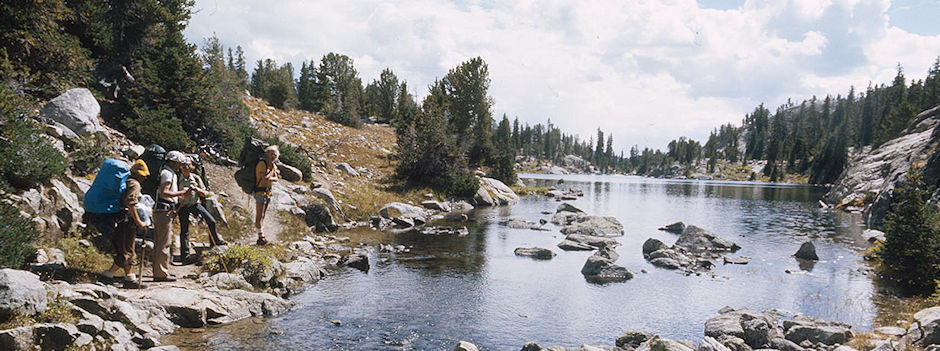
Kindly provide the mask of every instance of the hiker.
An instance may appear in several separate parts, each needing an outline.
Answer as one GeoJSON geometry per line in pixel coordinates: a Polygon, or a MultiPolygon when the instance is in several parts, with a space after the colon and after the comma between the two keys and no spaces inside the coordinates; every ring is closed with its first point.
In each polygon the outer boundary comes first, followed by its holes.
{"type": "Polygon", "coordinates": [[[277,145],[270,145],[265,150],[263,162],[257,162],[255,169],[255,176],[256,182],[253,196],[256,201],[256,206],[255,227],[257,231],[257,245],[265,245],[269,243],[262,232],[262,226],[265,215],[272,196],[272,188],[273,182],[278,180],[279,173],[275,163],[279,156],[279,150],[277,145]]]}
{"type": "Polygon", "coordinates": [[[180,168],[182,177],[180,178],[179,187],[183,189],[192,189],[197,196],[190,196],[180,201],[179,206],[178,216],[180,220],[180,257],[183,264],[191,264],[196,262],[196,255],[190,255],[189,231],[190,223],[189,219],[191,214],[204,219],[210,231],[210,246],[223,245],[228,244],[218,236],[215,219],[203,205],[199,202],[199,198],[209,196],[208,191],[200,176],[192,172],[195,168],[191,160],[187,160],[180,168]]]}
{"type": "Polygon", "coordinates": [[[151,174],[144,160],[137,159],[130,168],[130,175],[126,181],[126,187],[121,196],[121,203],[126,216],[119,221],[115,230],[111,236],[111,242],[115,248],[114,261],[111,267],[101,274],[106,278],[111,279],[123,269],[124,277],[124,288],[143,288],[138,278],[131,270],[135,255],[135,241],[137,229],[146,229],[147,225],[141,219],[136,208],[141,195],[141,181],[151,174]]]}
{"type": "Polygon", "coordinates": [[[170,247],[170,224],[176,212],[179,198],[185,199],[193,193],[192,189],[179,190],[176,173],[186,159],[185,155],[178,151],[170,151],[166,156],[166,161],[159,174],[159,184],[157,190],[157,200],[155,205],[153,217],[154,227],[153,270],[153,281],[160,282],[176,281],[176,279],[169,275],[168,270],[171,256],[170,247]]]}

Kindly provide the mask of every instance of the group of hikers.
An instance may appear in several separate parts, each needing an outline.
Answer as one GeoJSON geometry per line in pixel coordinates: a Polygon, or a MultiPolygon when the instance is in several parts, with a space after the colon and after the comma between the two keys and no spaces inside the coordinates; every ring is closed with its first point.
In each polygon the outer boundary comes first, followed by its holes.
{"type": "MultiPolygon", "coordinates": [[[[101,278],[112,281],[123,274],[123,288],[144,288],[141,280],[131,269],[136,258],[135,245],[139,233],[146,233],[152,227],[153,238],[152,261],[152,276],[154,282],[171,282],[177,280],[169,271],[171,256],[171,225],[174,218],[180,218],[180,230],[179,259],[182,265],[194,264],[198,259],[190,250],[190,217],[202,218],[208,226],[210,247],[228,244],[218,235],[217,221],[203,203],[211,194],[203,178],[195,173],[194,159],[179,151],[171,151],[162,156],[162,165],[155,176],[143,157],[138,158],[129,166],[123,161],[111,157],[105,161],[85,196],[86,222],[94,226],[105,238],[109,238],[114,248],[113,265],[101,273],[101,278]],[[157,186],[152,193],[145,192],[143,184],[149,179],[155,179],[157,186]],[[143,197],[151,197],[146,203],[153,203],[152,207],[144,205],[143,197]]],[[[252,193],[256,206],[254,226],[257,231],[256,245],[265,245],[269,243],[262,231],[263,221],[272,197],[271,186],[279,177],[276,162],[280,154],[278,146],[272,145],[264,149],[264,154],[254,166],[254,185],[252,193]]]]}

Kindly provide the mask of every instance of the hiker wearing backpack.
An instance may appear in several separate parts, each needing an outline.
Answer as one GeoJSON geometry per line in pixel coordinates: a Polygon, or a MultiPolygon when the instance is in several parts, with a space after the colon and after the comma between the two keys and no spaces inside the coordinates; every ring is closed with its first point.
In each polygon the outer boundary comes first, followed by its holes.
{"type": "Polygon", "coordinates": [[[140,217],[136,208],[141,196],[141,183],[150,173],[146,164],[143,160],[137,159],[130,168],[130,175],[125,183],[126,187],[121,196],[121,203],[127,215],[118,224],[111,238],[111,242],[115,249],[114,262],[110,268],[101,274],[108,279],[113,278],[122,268],[124,272],[124,288],[143,288],[138,278],[131,270],[135,255],[135,241],[137,229],[144,229],[148,227],[140,217]]]}
{"type": "Polygon", "coordinates": [[[168,272],[171,254],[170,249],[170,240],[171,236],[170,227],[171,221],[175,217],[179,200],[184,199],[192,194],[193,190],[188,188],[183,190],[178,190],[178,181],[176,173],[186,159],[185,155],[178,151],[170,151],[166,156],[166,161],[159,174],[159,185],[156,192],[157,198],[153,214],[154,230],[153,269],[153,280],[156,282],[175,281],[175,278],[171,277],[168,272]]]}
{"type": "Polygon", "coordinates": [[[255,227],[257,231],[257,245],[265,245],[269,243],[262,232],[262,226],[268,206],[271,200],[273,182],[278,180],[279,174],[275,163],[279,157],[279,150],[277,145],[269,145],[265,150],[264,158],[258,162],[255,167],[255,180],[256,180],[253,197],[256,201],[256,208],[255,227]]]}
{"type": "Polygon", "coordinates": [[[192,160],[188,160],[181,166],[181,178],[179,184],[180,188],[193,190],[197,196],[190,196],[180,201],[178,216],[180,220],[180,257],[183,264],[191,264],[196,262],[196,256],[188,254],[190,245],[189,240],[190,215],[201,217],[205,220],[210,232],[210,242],[211,246],[222,245],[228,244],[218,236],[215,219],[203,205],[199,201],[200,197],[205,197],[210,195],[201,177],[193,173],[194,167],[192,160]]]}

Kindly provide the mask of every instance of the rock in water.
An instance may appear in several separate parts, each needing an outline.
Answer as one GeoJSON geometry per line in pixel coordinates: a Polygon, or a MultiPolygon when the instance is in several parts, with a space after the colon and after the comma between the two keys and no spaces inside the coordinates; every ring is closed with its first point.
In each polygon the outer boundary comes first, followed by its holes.
{"type": "Polygon", "coordinates": [[[628,331],[616,339],[615,343],[616,347],[625,348],[629,347],[634,349],[639,347],[640,345],[657,335],[651,333],[639,331],[628,331]]]}
{"type": "Polygon", "coordinates": [[[53,99],[41,108],[40,112],[40,116],[60,123],[68,128],[72,131],[80,136],[89,136],[101,130],[97,117],[101,109],[97,101],[89,90],[84,88],[73,88],[53,99]]]}
{"type": "Polygon", "coordinates": [[[46,310],[47,306],[47,297],[44,285],[40,280],[38,276],[30,272],[10,269],[2,269],[0,272],[0,320],[7,320],[12,314],[25,315],[32,315],[46,310]]]}
{"type": "Polygon", "coordinates": [[[651,253],[659,250],[668,248],[663,242],[657,239],[653,238],[648,238],[644,243],[642,247],[642,252],[645,256],[651,253]]]}
{"type": "Polygon", "coordinates": [[[538,259],[550,259],[554,257],[555,253],[548,249],[535,247],[529,248],[525,248],[521,247],[514,250],[514,254],[518,256],[527,256],[538,259]]]}
{"type": "Polygon", "coordinates": [[[682,222],[680,220],[679,222],[673,223],[665,226],[661,228],[658,229],[660,230],[670,232],[676,234],[681,234],[687,226],[682,222]]]}
{"type": "Polygon", "coordinates": [[[916,347],[925,347],[932,344],[940,344],[940,306],[937,306],[922,310],[914,314],[914,322],[908,331],[906,338],[910,339],[916,347]]]}
{"type": "Polygon", "coordinates": [[[358,252],[345,257],[343,261],[343,264],[349,267],[355,268],[360,270],[364,272],[368,272],[370,267],[369,260],[369,256],[365,253],[358,252]]]}
{"type": "Polygon", "coordinates": [[[595,250],[596,247],[578,242],[566,239],[557,245],[560,249],[567,251],[588,251],[595,250]]]}
{"type": "Polygon", "coordinates": [[[476,345],[473,344],[465,341],[459,341],[456,346],[455,345],[454,351],[479,351],[479,350],[476,345]]]}
{"type": "Polygon", "coordinates": [[[496,179],[491,178],[481,177],[479,181],[481,183],[477,193],[474,197],[474,200],[477,204],[487,206],[502,206],[516,204],[519,200],[519,196],[512,190],[502,182],[496,179]]]}
{"type": "Polygon", "coordinates": [[[612,258],[617,256],[612,256],[607,249],[598,252],[589,257],[582,268],[581,272],[587,279],[604,282],[621,281],[625,281],[633,278],[634,274],[624,267],[615,265],[612,258]]]}
{"type": "Polygon", "coordinates": [[[741,247],[730,241],[720,237],[716,234],[693,225],[689,225],[683,230],[676,242],[674,246],[679,246],[687,249],[693,252],[717,252],[728,251],[735,252],[741,247]]]}
{"type": "Polygon", "coordinates": [[[819,259],[816,253],[815,246],[811,241],[807,241],[802,244],[798,251],[794,255],[796,258],[808,260],[818,261],[819,259]]]}
{"type": "Polygon", "coordinates": [[[821,343],[826,345],[843,344],[849,340],[854,334],[850,331],[851,326],[838,322],[831,322],[798,315],[791,320],[784,322],[784,328],[786,332],[785,338],[790,341],[799,344],[807,340],[812,343],[821,343]]]}

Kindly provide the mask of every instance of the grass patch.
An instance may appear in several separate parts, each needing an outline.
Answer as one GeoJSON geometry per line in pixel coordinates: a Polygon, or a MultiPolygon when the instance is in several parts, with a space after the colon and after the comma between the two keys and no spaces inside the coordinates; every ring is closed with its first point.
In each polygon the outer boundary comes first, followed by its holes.
{"type": "MultiPolygon", "coordinates": [[[[334,190],[334,195],[343,205],[343,210],[349,219],[355,221],[368,219],[370,215],[378,214],[380,209],[386,204],[393,202],[411,203],[418,205],[423,201],[423,194],[434,193],[430,188],[406,188],[398,186],[394,184],[374,184],[357,180],[347,183],[347,187],[341,193],[334,190]],[[346,206],[351,204],[353,207],[346,206]]],[[[337,218],[336,213],[333,218],[337,218]]]]}
{"type": "Polygon", "coordinates": [[[203,267],[211,274],[223,272],[240,272],[250,284],[256,287],[265,287],[268,281],[274,281],[265,276],[271,275],[275,260],[289,256],[285,245],[277,245],[257,246],[241,244],[232,244],[222,253],[208,253],[203,260],[203,267]]]}
{"type": "Polygon", "coordinates": [[[877,335],[873,332],[869,332],[867,333],[858,333],[854,334],[852,338],[847,342],[847,345],[857,350],[862,351],[872,351],[875,347],[874,341],[878,341],[883,340],[883,337],[877,335]]]}
{"type": "Polygon", "coordinates": [[[278,235],[279,241],[286,243],[294,241],[302,240],[304,236],[310,234],[310,231],[306,224],[305,220],[286,211],[277,211],[276,217],[283,229],[278,235]]]}
{"type": "Polygon", "coordinates": [[[509,185],[510,189],[512,190],[517,194],[521,196],[534,195],[545,195],[549,191],[549,187],[539,187],[527,186],[509,185]]]}
{"type": "Polygon", "coordinates": [[[93,244],[91,239],[87,239],[83,242],[81,237],[72,235],[64,237],[55,243],[55,247],[59,248],[64,252],[66,261],[70,270],[77,271],[78,276],[83,276],[94,279],[102,271],[110,267],[113,262],[113,259],[110,254],[101,251],[93,244]]]}
{"type": "Polygon", "coordinates": [[[230,242],[234,242],[240,239],[246,235],[254,233],[254,208],[247,209],[240,207],[227,207],[223,199],[222,204],[223,208],[232,208],[226,213],[227,225],[218,224],[217,229],[218,233],[223,240],[230,242]]]}

